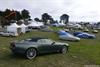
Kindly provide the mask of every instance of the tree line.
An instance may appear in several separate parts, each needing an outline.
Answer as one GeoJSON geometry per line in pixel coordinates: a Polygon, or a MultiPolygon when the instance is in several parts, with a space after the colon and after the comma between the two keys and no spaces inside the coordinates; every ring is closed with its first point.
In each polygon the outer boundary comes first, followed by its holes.
{"type": "MultiPolygon", "coordinates": [[[[24,19],[29,19],[27,20],[31,19],[30,12],[28,10],[24,9],[21,11],[14,10],[6,9],[5,11],[1,11],[0,9],[0,25],[3,26],[8,25],[13,22],[12,21],[12,20],[17,21],[22,20],[20,19],[26,20],[24,19]]],[[[44,24],[47,24],[47,22],[53,23],[58,22],[52,18],[52,16],[47,13],[43,13],[41,16],[41,18],[37,18],[39,17],[34,18],[34,20],[40,22],[44,22],[44,24]]],[[[62,14],[60,17],[60,21],[64,20],[66,24],[67,22],[68,24],[69,19],[68,21],[69,18],[69,15],[65,14],[62,14]]]]}
{"type": "Polygon", "coordinates": [[[10,24],[12,20],[17,21],[23,19],[29,19],[30,18],[30,14],[28,10],[24,9],[21,11],[19,11],[7,9],[4,11],[0,11],[0,23],[2,26],[7,25],[9,25],[10,24]]]}
{"type": "MultiPolygon", "coordinates": [[[[40,21],[44,22],[45,25],[46,23],[47,25],[48,19],[50,23],[55,23],[59,21],[53,19],[52,16],[47,13],[43,13],[41,17],[41,19],[37,18],[34,18],[34,20],[39,22],[40,21]]],[[[66,25],[69,21],[69,15],[67,14],[62,14],[60,17],[60,22],[63,20],[66,25]]]]}

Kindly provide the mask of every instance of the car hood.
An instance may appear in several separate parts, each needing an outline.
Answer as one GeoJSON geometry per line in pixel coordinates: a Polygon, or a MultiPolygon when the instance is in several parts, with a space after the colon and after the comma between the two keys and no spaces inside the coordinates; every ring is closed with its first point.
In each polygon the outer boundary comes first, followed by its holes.
{"type": "Polygon", "coordinates": [[[70,39],[74,40],[72,39],[76,40],[80,40],[81,39],[75,36],[69,35],[71,36],[63,35],[62,35],[58,37],[66,39],[70,39]]]}
{"type": "Polygon", "coordinates": [[[55,42],[56,45],[64,45],[69,46],[69,44],[60,42],[55,42]]]}

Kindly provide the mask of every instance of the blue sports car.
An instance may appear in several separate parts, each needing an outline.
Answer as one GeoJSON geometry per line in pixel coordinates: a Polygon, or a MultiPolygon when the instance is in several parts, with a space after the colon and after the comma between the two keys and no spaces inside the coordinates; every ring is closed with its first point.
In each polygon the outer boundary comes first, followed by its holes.
{"type": "Polygon", "coordinates": [[[78,37],[81,38],[85,38],[92,39],[97,37],[95,35],[83,32],[76,32],[72,34],[75,34],[73,35],[78,37]]]}
{"type": "Polygon", "coordinates": [[[64,31],[65,30],[62,30],[58,31],[59,38],[63,40],[74,41],[80,41],[80,38],[72,35],[72,34],[69,33],[64,31]]]}
{"type": "Polygon", "coordinates": [[[56,33],[58,33],[58,35],[65,35],[69,32],[65,32],[64,30],[60,30],[56,33]]]}

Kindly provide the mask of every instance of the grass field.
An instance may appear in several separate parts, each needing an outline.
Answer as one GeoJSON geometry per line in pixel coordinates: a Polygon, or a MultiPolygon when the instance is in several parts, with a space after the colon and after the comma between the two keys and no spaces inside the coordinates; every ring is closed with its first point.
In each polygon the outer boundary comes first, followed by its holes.
{"type": "Polygon", "coordinates": [[[56,54],[44,55],[38,56],[34,59],[30,60],[27,59],[22,56],[16,56],[12,55],[12,53],[9,48],[9,45],[11,41],[16,40],[20,40],[30,37],[38,36],[42,36],[50,38],[57,41],[60,41],[57,35],[58,34],[46,32],[32,31],[34,32],[27,33],[17,37],[1,37],[0,35],[0,67],[84,67],[84,65],[100,65],[100,33],[98,33],[96,34],[97,38],[95,39],[81,39],[81,41],[77,42],[61,41],[64,42],[65,42],[69,44],[70,45],[69,52],[65,55],[60,54],[56,54]]]}

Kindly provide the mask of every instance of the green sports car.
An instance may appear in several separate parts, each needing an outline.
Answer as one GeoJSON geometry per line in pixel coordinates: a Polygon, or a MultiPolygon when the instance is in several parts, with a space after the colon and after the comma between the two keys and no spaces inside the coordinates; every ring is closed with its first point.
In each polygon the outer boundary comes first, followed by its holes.
{"type": "Polygon", "coordinates": [[[15,54],[21,54],[26,56],[26,58],[31,59],[36,57],[37,55],[47,53],[60,52],[64,54],[67,53],[69,45],[66,43],[57,42],[47,38],[42,38],[36,37],[34,38],[35,37],[27,39],[17,42],[12,42],[10,43],[10,47],[11,51],[15,54]]]}

